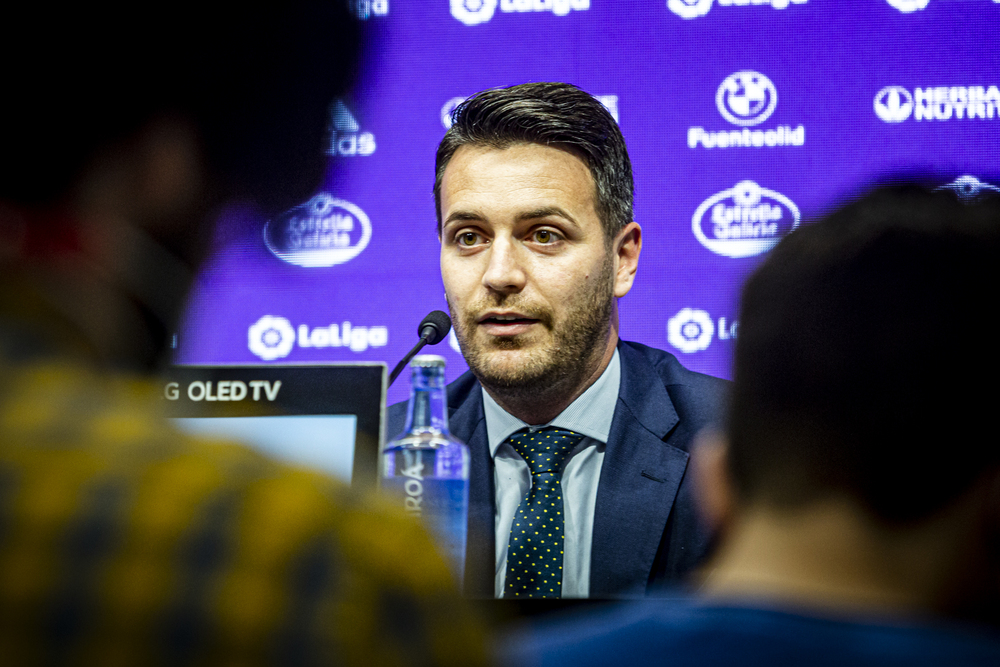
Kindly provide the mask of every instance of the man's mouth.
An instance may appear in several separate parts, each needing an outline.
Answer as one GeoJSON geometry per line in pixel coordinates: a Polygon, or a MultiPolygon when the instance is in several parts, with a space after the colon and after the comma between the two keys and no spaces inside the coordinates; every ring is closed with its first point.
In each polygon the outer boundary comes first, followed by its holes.
{"type": "Polygon", "coordinates": [[[541,321],[537,318],[533,318],[523,314],[515,313],[488,313],[478,319],[478,323],[488,334],[502,336],[511,336],[527,332],[535,324],[541,321]]]}

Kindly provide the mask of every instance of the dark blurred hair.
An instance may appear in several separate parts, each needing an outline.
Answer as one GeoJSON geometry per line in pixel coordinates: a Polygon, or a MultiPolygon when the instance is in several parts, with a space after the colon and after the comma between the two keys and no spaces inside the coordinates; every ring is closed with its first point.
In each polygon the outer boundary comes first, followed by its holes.
{"type": "Polygon", "coordinates": [[[4,62],[3,101],[0,117],[0,199],[24,205],[48,204],[60,198],[98,148],[130,134],[156,115],[178,115],[194,123],[207,153],[209,174],[226,196],[251,197],[270,212],[294,204],[309,194],[322,175],[324,116],[333,97],[343,90],[356,53],[357,29],[340,0],[271,3],[259,6],[184,2],[107,5],[88,3],[14,3],[0,12],[0,56],[4,62]]]}
{"type": "Polygon", "coordinates": [[[439,230],[441,226],[441,183],[447,163],[461,146],[470,145],[501,149],[520,143],[534,143],[567,149],[582,159],[588,166],[596,185],[596,211],[601,220],[608,242],[633,219],[633,175],[624,140],[616,122],[606,108],[592,96],[572,85],[563,83],[529,83],[506,88],[485,90],[469,98],[454,110],[452,127],[446,133],[437,150],[434,192],[439,230]]]}
{"type": "Polygon", "coordinates": [[[730,413],[731,469],[741,500],[793,506],[832,496],[852,496],[885,522],[898,523],[922,519],[961,495],[988,467],[1000,464],[1000,448],[993,430],[1000,356],[992,330],[983,327],[995,307],[1000,280],[1000,207],[995,200],[964,206],[950,193],[931,192],[916,186],[881,187],[814,224],[804,225],[784,239],[750,278],[743,291],[736,350],[734,395],[730,413]]]}

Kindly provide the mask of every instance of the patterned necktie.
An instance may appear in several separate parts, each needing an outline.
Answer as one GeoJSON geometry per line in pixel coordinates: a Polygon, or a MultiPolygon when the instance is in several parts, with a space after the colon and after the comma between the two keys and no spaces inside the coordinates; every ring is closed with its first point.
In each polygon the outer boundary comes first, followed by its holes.
{"type": "Polygon", "coordinates": [[[526,496],[521,502],[514,517],[509,538],[504,593],[505,598],[561,598],[564,538],[564,522],[561,477],[568,455],[585,436],[563,429],[550,427],[533,432],[520,432],[512,435],[509,441],[515,450],[528,464],[531,475],[531,486],[526,496]]]}

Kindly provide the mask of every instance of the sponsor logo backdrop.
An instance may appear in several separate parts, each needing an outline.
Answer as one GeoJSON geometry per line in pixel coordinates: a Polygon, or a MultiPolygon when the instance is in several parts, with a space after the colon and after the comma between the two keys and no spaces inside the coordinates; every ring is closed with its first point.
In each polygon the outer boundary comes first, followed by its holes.
{"type": "MultiPolygon", "coordinates": [[[[781,237],[871,181],[916,171],[970,199],[998,190],[997,146],[1000,142],[1000,52],[996,47],[1000,5],[990,0],[842,0],[458,0],[348,0],[370,43],[355,90],[331,104],[327,140],[315,149],[329,156],[326,182],[308,201],[268,221],[249,207],[234,205],[219,218],[215,252],[199,279],[178,337],[177,359],[182,363],[304,363],[324,361],[385,361],[390,368],[417,341],[416,326],[429,310],[446,308],[438,266],[438,244],[432,194],[434,152],[456,103],[480,89],[532,81],[556,80],[574,83],[601,99],[619,121],[631,151],[636,181],[636,218],[644,228],[644,247],[635,288],[621,301],[622,337],[673,351],[688,368],[729,378],[741,282],[781,237]]],[[[452,338],[430,350],[447,357],[449,381],[467,368],[452,338]]],[[[409,385],[404,375],[390,391],[389,402],[406,399],[409,385]]]]}

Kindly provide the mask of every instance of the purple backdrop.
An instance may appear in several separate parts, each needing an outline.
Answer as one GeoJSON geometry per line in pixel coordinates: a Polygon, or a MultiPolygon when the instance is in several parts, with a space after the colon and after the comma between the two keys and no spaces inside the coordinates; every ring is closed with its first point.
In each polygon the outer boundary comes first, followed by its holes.
{"type": "MultiPolygon", "coordinates": [[[[323,190],[294,210],[267,222],[248,207],[233,206],[220,218],[215,252],[196,284],[178,341],[179,363],[385,361],[391,368],[416,341],[416,326],[429,310],[446,308],[438,267],[438,246],[432,193],[434,152],[454,102],[481,89],[541,80],[568,81],[599,97],[618,118],[630,150],[636,181],[635,215],[645,234],[636,287],[621,301],[622,337],[672,351],[689,368],[728,378],[740,282],[781,236],[874,179],[907,172],[929,174],[970,196],[1000,184],[997,159],[1000,136],[1000,0],[477,0],[350,0],[371,45],[356,89],[331,106],[328,171],[323,190]]],[[[433,350],[447,357],[449,381],[467,368],[457,349],[444,342],[433,350]]],[[[389,392],[390,404],[408,396],[405,376],[389,392]]]]}

